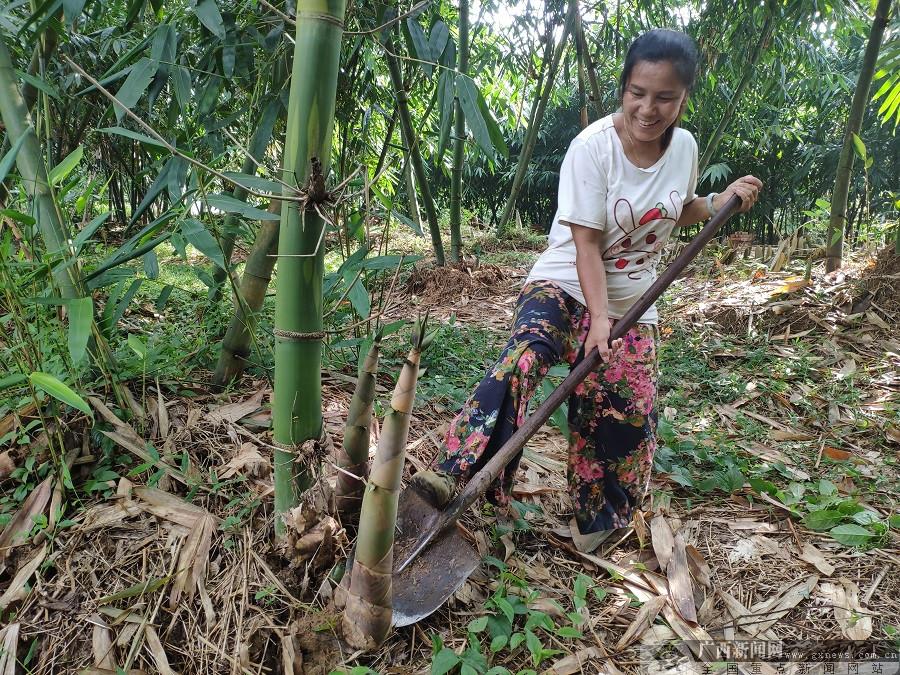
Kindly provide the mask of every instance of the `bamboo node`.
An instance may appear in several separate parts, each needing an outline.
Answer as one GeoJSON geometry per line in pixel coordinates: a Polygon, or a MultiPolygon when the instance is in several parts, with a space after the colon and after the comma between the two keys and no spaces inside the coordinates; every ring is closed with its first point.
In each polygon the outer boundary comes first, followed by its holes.
{"type": "Polygon", "coordinates": [[[313,341],[325,339],[326,334],[324,331],[308,332],[304,332],[290,331],[276,328],[273,332],[275,336],[281,338],[292,341],[313,341]]]}
{"type": "Polygon", "coordinates": [[[344,23],[342,19],[336,16],[330,14],[324,13],[304,11],[297,11],[295,16],[298,19],[302,18],[307,19],[321,21],[332,24],[342,30],[344,29],[344,23]]]}

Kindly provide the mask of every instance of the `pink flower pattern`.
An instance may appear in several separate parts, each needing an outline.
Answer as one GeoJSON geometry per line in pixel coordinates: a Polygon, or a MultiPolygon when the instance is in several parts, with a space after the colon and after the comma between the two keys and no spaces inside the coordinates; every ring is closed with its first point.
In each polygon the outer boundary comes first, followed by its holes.
{"type": "MultiPolygon", "coordinates": [[[[624,336],[624,345],[610,363],[598,366],[570,397],[568,419],[570,437],[567,476],[575,514],[582,534],[629,525],[631,512],[646,489],[655,450],[657,361],[655,325],[637,324],[624,336]]],[[[583,345],[592,321],[588,310],[550,281],[528,283],[519,296],[512,335],[504,351],[451,424],[437,468],[467,478],[482,467],[525,420],[529,400],[550,368],[563,360],[573,367],[583,358],[583,345]]],[[[521,454],[507,465],[487,498],[495,504],[507,505],[521,454]]]]}

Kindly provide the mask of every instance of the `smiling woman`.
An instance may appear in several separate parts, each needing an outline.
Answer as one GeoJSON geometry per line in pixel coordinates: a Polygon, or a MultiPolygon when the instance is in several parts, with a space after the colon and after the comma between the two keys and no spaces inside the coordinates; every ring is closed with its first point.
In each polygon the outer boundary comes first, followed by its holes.
{"type": "MultiPolygon", "coordinates": [[[[660,252],[675,227],[705,220],[734,193],[743,199],[743,210],[750,208],[762,183],[750,176],[734,183],[721,195],[697,200],[697,145],[691,133],[677,127],[695,80],[697,48],[687,34],[657,29],[639,36],[629,49],[621,75],[621,110],[588,126],[571,142],[560,170],[557,212],[552,223],[548,246],[530,272],[518,300],[512,336],[496,364],[483,379],[449,429],[438,471],[419,472],[412,484],[439,506],[451,498],[457,477],[467,477],[484,465],[524,421],[529,400],[549,368],[562,361],[574,367],[596,348],[604,359],[576,390],[568,405],[570,434],[568,479],[576,527],[584,537],[579,544],[593,549],[612,529],[627,526],[645,491],[656,446],[656,308],[652,306],[623,338],[610,345],[611,329],[655,281],[660,252]]],[[[514,459],[504,470],[493,493],[493,502],[508,504],[518,460],[514,459]]]]}

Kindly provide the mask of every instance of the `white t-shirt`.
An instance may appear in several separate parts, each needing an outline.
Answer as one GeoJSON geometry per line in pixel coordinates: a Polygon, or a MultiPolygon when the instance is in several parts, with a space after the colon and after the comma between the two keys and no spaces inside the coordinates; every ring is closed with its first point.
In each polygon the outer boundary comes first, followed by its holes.
{"type": "MultiPolygon", "coordinates": [[[[603,230],[602,255],[605,264],[608,298],[608,316],[620,319],[654,281],[660,253],[683,209],[683,205],[695,199],[698,159],[697,144],[690,132],[676,127],[671,142],[661,158],[650,168],[637,168],[627,158],[610,115],[589,125],[571,143],[561,166],[557,209],[549,235],[548,247],[535,263],[526,281],[547,280],[555,282],[571,296],[586,304],[576,271],[576,249],[570,227],[562,221],[603,230]]],[[[655,304],[640,319],[641,323],[658,323],[655,304]]]]}

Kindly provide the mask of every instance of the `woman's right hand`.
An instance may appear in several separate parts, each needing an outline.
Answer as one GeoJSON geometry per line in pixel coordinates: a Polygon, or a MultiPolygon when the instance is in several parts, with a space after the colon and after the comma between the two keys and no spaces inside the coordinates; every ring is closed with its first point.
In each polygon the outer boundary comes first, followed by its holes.
{"type": "Polygon", "coordinates": [[[600,353],[601,357],[604,362],[609,362],[622,346],[623,340],[620,338],[616,340],[610,345],[609,341],[610,333],[610,328],[608,320],[600,320],[592,323],[584,344],[586,357],[596,347],[600,353]]]}

